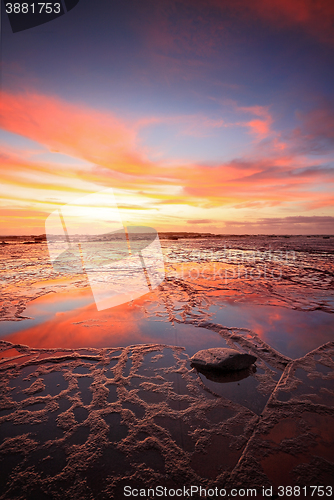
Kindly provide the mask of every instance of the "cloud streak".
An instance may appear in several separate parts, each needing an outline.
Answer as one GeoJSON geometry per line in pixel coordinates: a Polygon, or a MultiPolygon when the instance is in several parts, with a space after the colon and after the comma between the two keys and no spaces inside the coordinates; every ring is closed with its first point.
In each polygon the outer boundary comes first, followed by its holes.
{"type": "Polygon", "coordinates": [[[240,221],[236,220],[232,221],[225,221],[225,231],[231,231],[235,230],[239,233],[242,232],[246,233],[261,232],[268,234],[330,234],[334,234],[334,216],[291,216],[289,217],[281,217],[261,218],[255,222],[253,221],[240,221]]]}
{"type": "MultiPolygon", "coordinates": [[[[86,106],[70,104],[58,98],[36,94],[6,94],[2,95],[1,114],[1,124],[4,130],[31,139],[41,146],[41,151],[49,150],[72,156],[77,160],[75,166],[65,163],[40,160],[36,151],[31,152],[7,150],[3,152],[0,170],[2,181],[2,196],[5,201],[9,189],[17,203],[29,208],[29,204],[44,204],[44,210],[51,206],[50,197],[57,199],[57,192],[66,203],[66,197],[96,190],[97,186],[111,187],[126,191],[128,199],[122,201],[122,207],[136,211],[141,206],[165,217],[173,213],[172,207],[178,205],[197,207],[203,213],[195,212],[192,224],[206,224],[215,220],[212,216],[206,218],[206,209],[229,207],[245,213],[259,209],[287,209],[297,211],[326,209],[333,205],[334,171],[327,157],[325,162],[319,155],[315,160],[299,153],[300,143],[326,140],[329,145],[333,139],[333,114],[328,110],[318,109],[304,116],[302,126],[294,132],[288,142],[287,152],[277,149],[275,141],[277,134],[273,129],[274,119],[266,106],[239,107],[237,111],[255,116],[253,120],[242,122],[241,127],[248,126],[260,140],[267,139],[267,146],[265,150],[254,148],[241,158],[228,161],[211,163],[178,161],[177,157],[163,162],[149,160],[150,148],[138,137],[148,124],[164,122],[164,117],[145,117],[131,123],[113,114],[99,112],[86,106]],[[319,115],[324,120],[319,124],[319,115]],[[38,195],[38,202],[33,201],[38,195]]],[[[200,129],[202,121],[207,131],[226,126],[226,122],[196,115],[193,130],[200,129]]],[[[166,122],[181,124],[187,128],[190,122],[189,116],[166,117],[166,122]]],[[[191,219],[185,213],[184,224],[191,219]]],[[[291,224],[298,224],[291,219],[291,224]]]]}

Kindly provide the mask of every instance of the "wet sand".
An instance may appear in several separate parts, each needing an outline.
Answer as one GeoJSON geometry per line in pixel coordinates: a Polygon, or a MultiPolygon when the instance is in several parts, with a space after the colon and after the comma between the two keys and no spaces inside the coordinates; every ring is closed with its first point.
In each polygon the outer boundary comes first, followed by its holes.
{"type": "Polygon", "coordinates": [[[166,265],[166,280],[154,291],[128,304],[98,312],[84,275],[55,274],[47,262],[44,245],[17,245],[3,249],[1,264],[6,271],[0,327],[2,340],[0,346],[1,393],[0,424],[1,498],[81,498],[124,498],[123,486],[151,488],[161,485],[172,488],[194,485],[210,488],[257,488],[259,497],[263,488],[286,486],[332,485],[334,476],[334,428],[333,415],[334,396],[333,257],[331,240],[318,238],[317,245],[304,238],[292,242],[275,242],[276,250],[268,237],[256,242],[244,238],[232,243],[212,241],[163,242],[166,265]],[[189,359],[198,349],[226,346],[257,356],[256,369],[234,380],[208,378],[191,367],[189,359]],[[7,255],[17,255],[12,261],[9,269],[7,255]]]}

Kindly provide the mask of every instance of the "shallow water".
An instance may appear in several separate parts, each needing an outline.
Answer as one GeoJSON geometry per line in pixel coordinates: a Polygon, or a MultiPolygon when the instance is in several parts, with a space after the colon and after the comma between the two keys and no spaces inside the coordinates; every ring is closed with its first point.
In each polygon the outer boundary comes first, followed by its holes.
{"type": "Polygon", "coordinates": [[[98,312],[85,275],[54,272],[48,261],[45,245],[10,245],[1,248],[2,292],[0,359],[1,381],[0,428],[0,460],[3,471],[1,483],[6,498],[17,498],[23,487],[34,498],[49,498],[63,490],[70,499],[73,478],[82,498],[121,498],[123,484],[162,484],[176,487],[182,484],[245,486],[245,476],[278,486],[274,468],[283,468],[292,485],[299,473],[306,485],[308,476],[326,479],[332,458],[331,435],[326,436],[317,425],[332,418],[334,373],[334,336],[333,239],[307,238],[232,237],[228,239],[162,241],[167,278],[157,289],[131,302],[98,312]],[[197,350],[218,346],[231,347],[257,356],[256,369],[235,380],[224,381],[203,375],[191,367],[190,358],[197,350]],[[316,439],[318,457],[312,456],[312,442],[316,439]],[[313,430],[311,434],[302,428],[306,420],[313,430]],[[299,439],[308,453],[300,455],[299,439]],[[271,451],[261,456],[261,447],[271,451]]]}
{"type": "MultiPolygon", "coordinates": [[[[186,324],[168,320],[168,311],[162,305],[158,306],[159,298],[153,292],[130,304],[126,304],[104,311],[97,312],[90,290],[77,290],[71,292],[53,293],[38,298],[28,305],[24,312],[32,318],[17,322],[5,321],[0,324],[3,339],[15,343],[21,343],[34,347],[108,347],[125,346],[137,343],[163,343],[184,346],[188,352],[193,354],[197,350],[220,345],[220,334],[186,324]]],[[[209,317],[210,321],[229,328],[235,327],[250,330],[263,341],[290,358],[297,358],[325,343],[333,340],[334,330],[333,315],[322,311],[301,311],[279,306],[264,306],[250,301],[246,303],[228,300],[218,301],[216,296],[214,305],[206,306],[203,316],[209,317]]],[[[177,306],[174,310],[175,318],[179,317],[177,306]]],[[[199,314],[198,308],[194,307],[195,313],[199,314]]]]}

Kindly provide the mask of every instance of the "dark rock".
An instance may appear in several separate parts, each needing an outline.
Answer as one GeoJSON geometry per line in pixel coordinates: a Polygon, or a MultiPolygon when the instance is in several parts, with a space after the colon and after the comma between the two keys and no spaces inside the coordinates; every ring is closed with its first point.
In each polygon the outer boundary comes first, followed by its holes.
{"type": "Polygon", "coordinates": [[[212,348],[199,351],[190,359],[191,365],[199,369],[229,371],[244,370],[250,367],[257,359],[255,356],[245,353],[241,353],[234,349],[226,348],[212,348]]]}
{"type": "Polygon", "coordinates": [[[229,371],[218,369],[207,369],[196,367],[197,371],[202,374],[203,374],[205,378],[211,381],[218,383],[224,383],[237,382],[244,379],[248,377],[254,373],[256,373],[256,368],[253,364],[252,366],[246,369],[229,371]]]}

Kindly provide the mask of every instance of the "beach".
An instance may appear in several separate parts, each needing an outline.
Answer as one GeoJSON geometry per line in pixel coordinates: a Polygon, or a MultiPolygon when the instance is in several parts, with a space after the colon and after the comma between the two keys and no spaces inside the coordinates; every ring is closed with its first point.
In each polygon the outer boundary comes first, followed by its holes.
{"type": "Polygon", "coordinates": [[[45,241],[31,244],[12,240],[0,248],[2,281],[1,323],[1,399],[0,422],[1,498],[102,498],[122,498],[136,488],[149,498],[159,495],[158,485],[169,493],[194,486],[187,494],[200,499],[200,487],[216,495],[247,496],[243,489],[254,489],[257,496],[266,496],[265,489],[274,495],[288,487],[299,488],[302,496],[311,497],[310,486],[331,486],[334,475],[333,463],[334,295],[333,280],[334,258],[334,236],[244,236],[196,237],[159,235],[165,266],[165,279],[155,290],[127,303],[98,312],[85,273],[71,273],[69,269],[55,271],[50,263],[45,241]],[[201,373],[191,366],[190,359],[197,351],[214,347],[228,347],[257,356],[252,370],[219,376],[201,373]]]}

